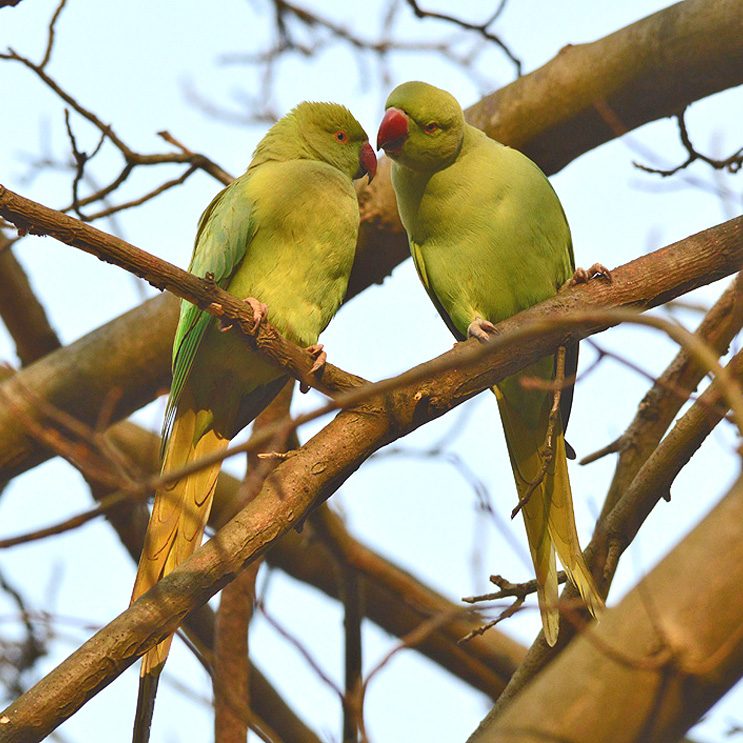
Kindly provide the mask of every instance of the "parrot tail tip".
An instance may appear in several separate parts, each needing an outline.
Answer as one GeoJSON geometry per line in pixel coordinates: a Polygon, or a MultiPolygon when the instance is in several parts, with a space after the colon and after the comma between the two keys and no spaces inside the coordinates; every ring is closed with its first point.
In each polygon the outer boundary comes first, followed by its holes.
{"type": "Polygon", "coordinates": [[[155,699],[160,675],[164,662],[140,677],[139,686],[132,739],[132,743],[149,743],[151,723],[153,716],[155,699]]]}

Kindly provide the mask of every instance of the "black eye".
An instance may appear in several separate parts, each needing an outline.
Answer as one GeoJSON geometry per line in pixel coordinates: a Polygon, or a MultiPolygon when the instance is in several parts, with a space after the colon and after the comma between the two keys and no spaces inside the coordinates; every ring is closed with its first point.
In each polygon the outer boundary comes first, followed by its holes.
{"type": "Polygon", "coordinates": [[[347,134],[342,130],[340,130],[335,133],[335,137],[337,141],[342,142],[348,141],[347,140],[347,134]]]}
{"type": "Polygon", "coordinates": [[[433,134],[435,132],[440,128],[438,124],[434,122],[430,122],[424,127],[424,131],[429,134],[433,134]]]}

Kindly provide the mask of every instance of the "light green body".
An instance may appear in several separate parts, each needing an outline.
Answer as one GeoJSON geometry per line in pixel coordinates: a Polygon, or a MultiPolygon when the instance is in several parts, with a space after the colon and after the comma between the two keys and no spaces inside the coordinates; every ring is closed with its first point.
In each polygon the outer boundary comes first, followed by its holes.
{"type": "MultiPolygon", "coordinates": [[[[488,138],[485,134],[464,122],[461,107],[451,95],[424,83],[413,82],[400,85],[386,101],[391,120],[379,128],[393,161],[391,175],[402,222],[408,234],[412,257],[419,275],[431,299],[455,337],[464,340],[472,323],[482,319],[494,324],[552,296],[573,276],[574,264],[570,233],[563,209],[547,178],[533,162],[517,151],[488,138]]],[[[557,641],[558,621],[555,551],[593,614],[603,605],[581,553],[574,521],[564,436],[572,400],[572,385],[564,389],[554,437],[554,458],[544,458],[552,391],[522,385],[522,380],[537,377],[549,383],[555,375],[555,358],[549,355],[499,384],[495,390],[519,498],[529,498],[522,510],[539,588],[538,593],[545,634],[550,645],[557,641]]],[[[567,348],[565,373],[568,380],[577,367],[577,345],[567,348]]]]}
{"type": "Polygon", "coordinates": [[[558,288],[573,275],[573,260],[569,229],[561,206],[548,180],[534,164],[519,152],[494,141],[472,126],[465,125],[462,147],[456,160],[448,168],[429,174],[416,172],[396,163],[392,164],[392,180],[397,196],[400,215],[409,237],[413,258],[424,285],[434,293],[461,337],[465,337],[471,320],[477,315],[497,322],[555,294],[558,288]]]}
{"type": "MultiPolygon", "coordinates": [[[[295,160],[287,162],[267,162],[241,176],[218,196],[199,233],[199,246],[231,239],[231,233],[249,233],[249,248],[224,287],[238,298],[256,297],[269,306],[269,321],[290,340],[304,347],[315,343],[344,299],[354,256],[359,220],[357,196],[350,179],[329,164],[308,160],[295,160]],[[248,216],[246,206],[250,204],[249,225],[238,224],[248,216]]],[[[210,426],[227,439],[248,424],[266,404],[265,398],[277,392],[286,376],[257,352],[250,351],[244,338],[237,332],[222,333],[217,319],[210,318],[183,389],[191,405],[203,412],[197,434],[210,426]]],[[[189,327],[191,306],[184,303],[179,335],[189,327]]],[[[177,371],[179,345],[175,345],[174,364],[177,371]]]]}
{"type": "MultiPolygon", "coordinates": [[[[496,323],[553,295],[572,275],[574,267],[569,228],[562,208],[548,180],[533,162],[519,152],[490,139],[474,127],[465,124],[461,150],[452,165],[432,173],[419,173],[397,163],[392,164],[392,180],[397,196],[400,216],[409,237],[411,253],[421,280],[446,323],[460,340],[466,338],[468,325],[477,317],[496,323]]],[[[525,397],[520,406],[538,416],[542,403],[533,395],[523,395],[522,386],[506,382],[500,385],[514,395],[525,397]]],[[[552,363],[541,363],[542,375],[552,377],[552,363]]]]}
{"type": "MultiPolygon", "coordinates": [[[[248,171],[217,195],[201,217],[189,271],[201,277],[212,276],[216,283],[240,299],[254,298],[268,306],[268,319],[287,339],[303,346],[313,345],[344,299],[353,262],[359,223],[358,203],[352,181],[377,163],[363,130],[347,109],[334,103],[303,103],[275,124],[259,144],[248,171]]],[[[236,433],[248,424],[268,405],[284,384],[288,376],[251,347],[237,328],[224,333],[217,319],[192,304],[183,301],[173,347],[173,381],[167,405],[162,438],[162,474],[175,473],[191,463],[224,450],[236,433]]],[[[201,542],[220,468],[218,460],[157,490],[132,595],[133,602],[190,556],[201,542]]],[[[147,741],[157,679],[168,655],[172,635],[148,650],[143,659],[133,741],[147,741]]]]}

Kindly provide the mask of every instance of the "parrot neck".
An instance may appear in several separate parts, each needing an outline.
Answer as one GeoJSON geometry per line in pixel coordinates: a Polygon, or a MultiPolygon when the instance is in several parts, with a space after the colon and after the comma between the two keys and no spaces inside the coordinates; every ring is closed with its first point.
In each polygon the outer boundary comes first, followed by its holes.
{"type": "Polygon", "coordinates": [[[300,131],[296,117],[292,111],[272,126],[256,147],[249,170],[269,161],[286,161],[298,159],[313,159],[313,154],[300,131]]]}

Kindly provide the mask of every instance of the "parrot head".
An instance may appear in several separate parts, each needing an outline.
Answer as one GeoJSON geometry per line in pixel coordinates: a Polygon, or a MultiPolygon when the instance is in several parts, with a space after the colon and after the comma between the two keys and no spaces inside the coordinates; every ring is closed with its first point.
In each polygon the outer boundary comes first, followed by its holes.
{"type": "Polygon", "coordinates": [[[339,104],[319,102],[302,102],[288,115],[295,120],[297,130],[303,142],[304,147],[312,158],[324,161],[356,180],[367,173],[370,183],[376,173],[377,161],[373,149],[369,143],[367,134],[348,109],[339,104]]]}
{"type": "Polygon", "coordinates": [[[378,130],[377,149],[384,149],[387,155],[400,164],[418,172],[434,172],[448,166],[456,157],[461,147],[464,134],[464,117],[460,105],[451,94],[428,83],[412,81],[400,85],[393,90],[385,104],[386,112],[378,130]]]}

